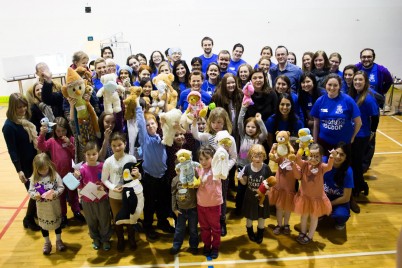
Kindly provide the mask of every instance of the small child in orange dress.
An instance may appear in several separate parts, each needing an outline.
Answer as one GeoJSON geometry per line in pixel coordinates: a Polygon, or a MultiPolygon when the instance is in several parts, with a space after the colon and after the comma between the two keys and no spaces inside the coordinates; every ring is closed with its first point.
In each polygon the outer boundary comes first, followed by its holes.
{"type": "Polygon", "coordinates": [[[301,231],[296,240],[301,244],[306,244],[310,243],[317,227],[319,217],[325,215],[329,215],[332,210],[331,203],[324,191],[324,181],[323,176],[326,172],[331,170],[333,165],[334,160],[335,150],[331,150],[328,162],[328,164],[322,163],[323,149],[319,144],[313,143],[310,147],[310,155],[307,161],[302,160],[300,155],[297,155],[296,162],[300,167],[301,171],[301,187],[295,197],[295,207],[294,211],[299,214],[301,214],[301,231]],[[310,215],[310,226],[308,234],[307,231],[307,220],[310,215]]]}

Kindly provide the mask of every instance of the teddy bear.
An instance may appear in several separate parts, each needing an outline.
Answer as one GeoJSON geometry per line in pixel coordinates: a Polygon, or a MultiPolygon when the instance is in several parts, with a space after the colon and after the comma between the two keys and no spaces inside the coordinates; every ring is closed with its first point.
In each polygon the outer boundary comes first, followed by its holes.
{"type": "Polygon", "coordinates": [[[120,112],[122,110],[121,108],[120,99],[117,90],[124,92],[125,88],[122,86],[117,84],[116,80],[118,76],[114,73],[109,73],[111,74],[106,74],[102,76],[101,77],[101,82],[103,85],[103,87],[99,89],[97,93],[97,97],[102,97],[103,95],[104,109],[105,113],[109,114],[116,113],[120,112]]]}
{"type": "Polygon", "coordinates": [[[277,131],[276,134],[276,138],[277,144],[273,144],[273,145],[269,154],[269,158],[272,160],[277,159],[280,157],[284,157],[289,159],[290,161],[294,161],[295,159],[294,150],[289,141],[290,139],[290,132],[288,131],[277,131]]]}
{"type": "Polygon", "coordinates": [[[45,117],[41,119],[40,122],[41,126],[46,126],[48,130],[47,129],[47,133],[51,133],[52,131],[52,127],[56,125],[56,123],[50,122],[48,118],[46,117],[45,117]]]}
{"type": "MultiPolygon", "coordinates": [[[[174,75],[170,73],[166,74],[162,73],[164,74],[160,74],[153,78],[152,82],[155,85],[159,92],[159,98],[162,99],[161,95],[162,93],[167,91],[168,95],[167,99],[161,100],[167,102],[167,111],[172,110],[170,109],[176,108],[177,104],[178,94],[174,88],[172,87],[172,83],[174,80],[174,75]]],[[[159,107],[164,108],[160,104],[159,107]]]]}
{"type": "Polygon", "coordinates": [[[299,148],[297,154],[301,156],[303,155],[303,153],[307,156],[311,155],[310,154],[309,145],[314,142],[313,138],[310,133],[310,129],[308,128],[300,128],[298,132],[298,138],[295,143],[299,143],[299,148]]]}
{"type": "Polygon", "coordinates": [[[195,173],[194,168],[198,167],[202,167],[201,166],[198,162],[192,161],[192,152],[188,150],[184,149],[181,149],[176,153],[177,159],[180,162],[175,166],[176,171],[179,175],[179,179],[182,184],[183,189],[184,188],[194,188],[199,186],[200,182],[200,180],[195,177],[195,173]]]}
{"type": "Polygon", "coordinates": [[[125,108],[124,119],[127,120],[134,119],[135,117],[135,111],[137,104],[137,98],[139,98],[142,92],[142,87],[132,86],[129,88],[130,93],[123,102],[125,106],[125,108]]]}
{"type": "Polygon", "coordinates": [[[181,119],[180,122],[183,128],[187,130],[193,121],[195,119],[199,117],[206,117],[208,110],[208,106],[205,105],[202,101],[200,92],[196,91],[192,91],[187,95],[188,106],[186,110],[183,114],[181,119]]]}
{"type": "Polygon", "coordinates": [[[158,105],[159,101],[159,95],[157,90],[152,90],[150,96],[151,94],[152,102],[148,110],[148,112],[149,112],[155,115],[158,115],[161,111],[158,105]]]}
{"type": "Polygon", "coordinates": [[[76,131],[81,144],[84,145],[89,141],[96,141],[96,137],[100,138],[101,134],[99,129],[98,120],[97,116],[90,102],[83,99],[83,95],[86,88],[85,81],[80,77],[76,71],[69,67],[67,71],[66,80],[66,84],[62,88],[62,93],[65,98],[71,98],[77,100],[74,106],[76,113],[77,120],[75,120],[76,127],[76,131]]]}
{"type": "Polygon", "coordinates": [[[215,139],[216,145],[217,143],[217,148],[212,160],[211,164],[213,176],[213,180],[226,179],[229,173],[229,156],[228,151],[230,147],[231,147],[233,143],[233,139],[227,130],[222,130],[217,133],[215,139]]]}
{"type": "Polygon", "coordinates": [[[254,104],[254,103],[251,97],[254,93],[254,88],[251,82],[249,82],[251,81],[247,82],[245,86],[243,87],[242,91],[244,95],[242,102],[242,105],[247,107],[254,104]]]}
{"type": "Polygon", "coordinates": [[[92,77],[92,73],[87,69],[81,66],[80,66],[75,69],[75,70],[79,75],[85,82],[85,93],[87,93],[90,95],[92,94],[93,88],[92,77]]]}
{"type": "Polygon", "coordinates": [[[276,185],[277,182],[275,177],[273,176],[271,176],[266,179],[262,181],[258,189],[257,190],[257,196],[259,200],[259,206],[262,207],[264,206],[263,203],[265,199],[266,193],[269,189],[271,187],[275,185],[276,185]]]}
{"type": "Polygon", "coordinates": [[[137,163],[129,162],[124,165],[123,170],[123,178],[122,203],[122,207],[115,217],[115,221],[116,225],[129,224],[136,224],[139,218],[143,211],[144,205],[143,187],[138,178],[134,178],[132,174],[133,168],[137,167],[137,163]]]}
{"type": "Polygon", "coordinates": [[[161,126],[163,134],[162,144],[164,144],[168,146],[172,146],[175,135],[178,130],[181,134],[187,132],[180,125],[180,121],[182,114],[180,110],[175,108],[167,112],[162,112],[159,116],[161,124],[161,126]]]}

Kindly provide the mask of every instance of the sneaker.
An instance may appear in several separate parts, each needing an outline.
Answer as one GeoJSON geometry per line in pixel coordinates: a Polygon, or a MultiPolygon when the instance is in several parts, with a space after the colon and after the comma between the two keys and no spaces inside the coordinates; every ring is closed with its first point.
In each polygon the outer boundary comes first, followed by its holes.
{"type": "Polygon", "coordinates": [[[345,224],[336,224],[335,227],[336,230],[341,230],[345,229],[345,224]]]}
{"type": "Polygon", "coordinates": [[[93,240],[92,245],[93,249],[98,250],[100,247],[100,241],[98,240],[93,240]]]}
{"type": "Polygon", "coordinates": [[[208,246],[204,245],[203,250],[203,255],[207,257],[209,257],[211,253],[211,249],[210,246],[208,246]]]}
{"type": "Polygon", "coordinates": [[[56,243],[56,249],[59,251],[63,251],[67,248],[66,247],[62,240],[57,240],[56,243]]]}
{"type": "Polygon", "coordinates": [[[218,258],[219,254],[219,253],[218,249],[214,248],[212,248],[210,255],[211,258],[214,259],[218,258]]]}
{"type": "Polygon", "coordinates": [[[105,241],[107,242],[103,242],[103,250],[108,251],[112,248],[111,247],[110,241],[105,241]]]}
{"type": "Polygon", "coordinates": [[[175,255],[179,253],[180,249],[181,248],[177,248],[173,247],[169,250],[169,252],[171,255],[175,255]]]}
{"type": "Polygon", "coordinates": [[[79,212],[75,212],[74,214],[74,218],[83,223],[87,222],[86,221],[84,216],[79,212]]]}
{"type": "Polygon", "coordinates": [[[50,242],[45,242],[43,248],[43,254],[46,255],[50,255],[50,254],[52,250],[52,246],[50,242]]]}

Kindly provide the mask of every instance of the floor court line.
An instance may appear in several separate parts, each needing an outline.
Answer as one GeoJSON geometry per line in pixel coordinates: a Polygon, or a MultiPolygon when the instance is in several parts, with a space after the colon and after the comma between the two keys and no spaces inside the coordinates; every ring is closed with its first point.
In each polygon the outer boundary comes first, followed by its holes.
{"type": "Polygon", "coordinates": [[[398,152],[376,152],[373,154],[377,155],[381,155],[396,154],[402,154],[402,151],[398,152]]]}
{"type": "Polygon", "coordinates": [[[402,123],[402,120],[394,116],[392,116],[390,117],[402,123]]]}
{"type": "Polygon", "coordinates": [[[377,131],[378,132],[392,141],[402,147],[402,144],[397,141],[380,130],[378,128],[377,131]]]}
{"type": "Polygon", "coordinates": [[[1,239],[7,231],[8,229],[14,221],[17,216],[20,212],[24,206],[25,204],[29,199],[30,198],[28,194],[24,199],[20,205],[11,217],[10,219],[0,233],[0,241],[1,239]]]}
{"type": "MultiPolygon", "coordinates": [[[[362,252],[350,253],[336,254],[332,254],[312,256],[283,257],[277,258],[258,259],[252,260],[234,260],[218,261],[196,262],[180,263],[180,267],[200,266],[223,265],[243,264],[260,263],[274,262],[287,261],[316,260],[321,259],[332,259],[350,257],[374,256],[377,255],[385,255],[396,254],[396,250],[391,250],[389,251],[384,251],[362,252]]],[[[175,267],[175,263],[171,264],[157,264],[145,265],[123,266],[112,266],[110,267],[120,268],[133,267],[140,268],[163,267],[175,267]]]]}

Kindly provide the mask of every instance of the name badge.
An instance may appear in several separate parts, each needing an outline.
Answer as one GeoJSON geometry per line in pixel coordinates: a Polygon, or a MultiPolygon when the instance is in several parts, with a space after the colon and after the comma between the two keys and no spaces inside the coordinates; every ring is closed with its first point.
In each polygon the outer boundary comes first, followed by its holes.
{"type": "Polygon", "coordinates": [[[84,105],[80,106],[77,106],[75,107],[77,111],[81,111],[86,109],[86,106],[84,105]]]}

